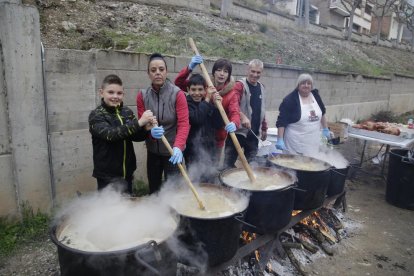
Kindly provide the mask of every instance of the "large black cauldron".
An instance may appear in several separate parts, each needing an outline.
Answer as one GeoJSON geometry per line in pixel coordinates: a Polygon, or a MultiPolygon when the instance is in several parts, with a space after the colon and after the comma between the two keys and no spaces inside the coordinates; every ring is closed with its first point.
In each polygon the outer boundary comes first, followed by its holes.
{"type": "Polygon", "coordinates": [[[231,169],[221,172],[219,176],[220,182],[225,185],[244,192],[248,192],[251,194],[248,207],[246,211],[244,220],[249,224],[243,226],[245,230],[261,234],[270,233],[275,233],[287,225],[290,221],[292,215],[295,193],[293,188],[296,180],[294,177],[286,172],[273,168],[265,168],[254,168],[254,171],[271,176],[277,173],[282,177],[290,180],[291,184],[282,188],[267,190],[243,189],[235,187],[233,183],[227,183],[225,180],[226,176],[229,176],[233,173],[243,171],[243,169],[231,169]]]}
{"type": "MultiPolygon", "coordinates": [[[[239,248],[239,240],[242,229],[242,223],[237,217],[242,217],[246,207],[237,213],[222,217],[208,218],[194,217],[180,214],[180,221],[177,233],[177,240],[184,249],[177,253],[181,262],[195,266],[202,266],[206,264],[210,267],[214,267],[231,259],[236,253],[239,248]]],[[[218,186],[213,184],[201,184],[200,186],[219,191],[225,194],[237,194],[228,188],[218,186]]]]}
{"type": "Polygon", "coordinates": [[[328,198],[329,197],[334,196],[340,194],[344,191],[345,185],[345,183],[350,166],[345,167],[347,168],[332,168],[331,171],[331,180],[326,194],[328,198]]]}
{"type": "Polygon", "coordinates": [[[331,175],[330,169],[331,165],[315,158],[305,156],[288,154],[277,154],[279,155],[269,156],[268,160],[271,166],[275,166],[283,168],[295,170],[298,179],[297,186],[297,190],[295,191],[294,210],[306,210],[320,208],[323,204],[330,181],[331,175]],[[305,168],[309,166],[309,169],[305,168]]]}
{"type": "Polygon", "coordinates": [[[69,247],[58,240],[58,233],[59,226],[55,226],[51,228],[50,237],[57,247],[61,276],[111,276],[115,275],[119,276],[140,275],[176,275],[177,266],[177,262],[176,258],[170,249],[166,246],[166,242],[162,242],[158,244],[154,241],[123,250],[112,251],[108,252],[88,252],[69,247]]]}

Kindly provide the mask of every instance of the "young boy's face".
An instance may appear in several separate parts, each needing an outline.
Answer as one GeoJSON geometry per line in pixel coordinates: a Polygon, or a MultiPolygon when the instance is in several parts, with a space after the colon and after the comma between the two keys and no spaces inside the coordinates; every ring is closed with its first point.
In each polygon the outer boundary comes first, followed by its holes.
{"type": "Polygon", "coordinates": [[[191,98],[196,102],[201,102],[205,96],[206,95],[206,91],[203,85],[191,85],[188,90],[188,92],[191,98]]]}
{"type": "Polygon", "coordinates": [[[122,103],[124,95],[123,87],[117,84],[109,84],[100,89],[100,95],[103,99],[106,105],[112,107],[116,107],[120,105],[122,103]]]}

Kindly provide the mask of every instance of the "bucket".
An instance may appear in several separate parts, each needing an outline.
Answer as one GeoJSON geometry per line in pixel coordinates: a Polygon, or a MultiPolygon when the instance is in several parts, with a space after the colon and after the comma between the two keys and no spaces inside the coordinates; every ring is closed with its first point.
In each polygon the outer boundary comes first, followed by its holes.
{"type": "Polygon", "coordinates": [[[386,201],[391,204],[398,207],[411,210],[414,210],[414,162],[407,158],[408,150],[404,149],[392,149],[389,153],[389,164],[387,180],[386,193],[386,201]]]}

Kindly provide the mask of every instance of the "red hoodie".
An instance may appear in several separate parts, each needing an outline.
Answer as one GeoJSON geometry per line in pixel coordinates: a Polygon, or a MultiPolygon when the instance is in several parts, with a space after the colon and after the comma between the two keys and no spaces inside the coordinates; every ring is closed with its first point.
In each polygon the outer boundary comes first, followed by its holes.
{"type": "MultiPolygon", "coordinates": [[[[238,101],[238,97],[237,93],[233,89],[235,83],[232,77],[230,81],[221,86],[214,86],[219,93],[222,98],[222,105],[227,115],[229,120],[235,124],[237,128],[240,126],[240,110],[238,101]]],[[[175,80],[175,85],[179,87],[182,90],[187,91],[188,79],[187,79],[192,71],[187,66],[181,70],[175,80]]],[[[216,138],[216,147],[220,148],[224,147],[224,142],[227,136],[227,132],[225,130],[223,125],[223,128],[216,130],[215,136],[216,138]]]]}

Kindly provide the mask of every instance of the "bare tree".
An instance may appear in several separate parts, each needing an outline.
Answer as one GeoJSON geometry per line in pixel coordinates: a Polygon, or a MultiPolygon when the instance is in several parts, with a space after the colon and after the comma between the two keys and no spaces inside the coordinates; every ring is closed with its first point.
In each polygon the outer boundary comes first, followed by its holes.
{"type": "Polygon", "coordinates": [[[414,51],[414,7],[407,3],[406,2],[405,9],[402,11],[404,12],[406,27],[407,25],[408,30],[410,30],[411,34],[411,51],[414,51]]]}
{"type": "Polygon", "coordinates": [[[398,23],[397,37],[396,44],[401,43],[402,31],[403,26],[405,23],[404,13],[401,11],[403,7],[405,4],[405,0],[401,0],[396,2],[395,2],[393,6],[392,7],[393,12],[396,14],[396,20],[398,23]]]}
{"type": "Polygon", "coordinates": [[[299,6],[298,12],[299,22],[300,26],[301,26],[306,29],[309,27],[309,17],[310,5],[309,0],[298,0],[298,8],[299,6]]]}
{"type": "Polygon", "coordinates": [[[309,0],[304,0],[304,25],[305,29],[308,29],[309,27],[309,19],[310,5],[309,0]]]}
{"type": "Polygon", "coordinates": [[[362,0],[340,0],[343,6],[347,11],[350,15],[348,16],[350,17],[349,21],[349,25],[345,34],[346,41],[347,40],[351,40],[352,31],[353,25],[353,21],[356,9],[361,6],[362,2],[362,0]]]}
{"type": "Polygon", "coordinates": [[[414,7],[406,0],[400,0],[399,3],[394,4],[394,12],[396,13],[398,22],[399,22],[399,28],[404,24],[405,24],[407,28],[411,33],[411,51],[414,51],[414,7]]]}
{"type": "Polygon", "coordinates": [[[378,45],[381,34],[382,27],[382,23],[384,16],[388,15],[392,16],[393,9],[392,9],[396,2],[401,2],[398,0],[371,0],[372,1],[370,3],[374,4],[374,8],[372,13],[374,14],[377,20],[377,26],[376,45],[377,43],[378,45]]]}

